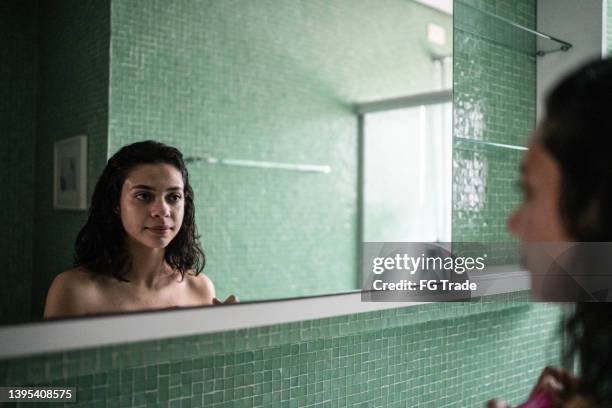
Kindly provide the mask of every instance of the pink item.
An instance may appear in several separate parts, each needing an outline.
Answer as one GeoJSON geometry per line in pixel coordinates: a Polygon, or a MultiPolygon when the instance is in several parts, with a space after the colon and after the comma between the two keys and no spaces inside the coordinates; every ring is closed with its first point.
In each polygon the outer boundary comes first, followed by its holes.
{"type": "Polygon", "coordinates": [[[515,408],[553,408],[553,402],[549,395],[542,392],[540,392],[535,394],[525,402],[515,408]]]}

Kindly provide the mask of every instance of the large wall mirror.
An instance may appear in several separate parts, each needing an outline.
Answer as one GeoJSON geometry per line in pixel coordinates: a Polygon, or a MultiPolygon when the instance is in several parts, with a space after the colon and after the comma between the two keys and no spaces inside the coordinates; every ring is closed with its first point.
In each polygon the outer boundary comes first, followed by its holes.
{"type": "Polygon", "coordinates": [[[87,200],[108,157],[127,144],[149,138],[178,147],[186,158],[195,195],[196,219],[207,261],[204,273],[214,282],[219,298],[235,293],[243,302],[344,292],[360,288],[359,254],[361,241],[450,241],[452,164],[451,111],[453,27],[452,0],[224,1],[107,0],[103,1],[60,0],[7,2],[1,6],[4,103],[0,118],[2,124],[5,190],[12,194],[2,238],[2,255],[6,263],[1,281],[0,324],[41,320],[45,296],[53,277],[72,266],[74,240],[87,215],[87,210],[59,209],[53,206],[54,144],[77,135],[87,135],[87,200]]]}

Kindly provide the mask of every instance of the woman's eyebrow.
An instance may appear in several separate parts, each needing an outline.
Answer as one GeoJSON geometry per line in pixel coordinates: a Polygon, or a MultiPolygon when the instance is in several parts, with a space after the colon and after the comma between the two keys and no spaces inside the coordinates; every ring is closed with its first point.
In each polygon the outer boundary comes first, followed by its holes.
{"type": "MultiPolygon", "coordinates": [[[[150,186],[140,184],[132,187],[130,190],[141,189],[153,191],[157,190],[156,189],[150,186]]],[[[182,187],[174,186],[166,189],[166,191],[182,191],[183,189],[182,187]]]]}

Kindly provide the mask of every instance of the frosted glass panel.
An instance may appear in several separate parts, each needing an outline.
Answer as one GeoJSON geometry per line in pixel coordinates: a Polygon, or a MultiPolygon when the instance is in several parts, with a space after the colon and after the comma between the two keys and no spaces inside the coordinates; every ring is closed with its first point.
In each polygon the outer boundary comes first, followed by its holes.
{"type": "Polygon", "coordinates": [[[367,242],[383,241],[430,242],[451,240],[452,145],[451,128],[451,103],[428,105],[364,114],[364,199],[363,240],[367,242]]]}

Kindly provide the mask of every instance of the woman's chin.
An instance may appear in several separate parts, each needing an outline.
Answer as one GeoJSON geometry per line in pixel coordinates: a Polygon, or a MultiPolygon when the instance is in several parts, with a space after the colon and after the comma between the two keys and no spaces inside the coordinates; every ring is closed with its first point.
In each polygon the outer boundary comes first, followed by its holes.
{"type": "Polygon", "coordinates": [[[167,247],[171,241],[173,237],[167,237],[169,238],[165,238],[156,240],[148,240],[146,246],[152,249],[162,249],[167,247]]]}
{"type": "Polygon", "coordinates": [[[131,236],[131,240],[139,246],[151,249],[163,249],[167,247],[174,237],[174,236],[153,237],[148,236],[144,237],[140,237],[136,238],[131,236]]]}

